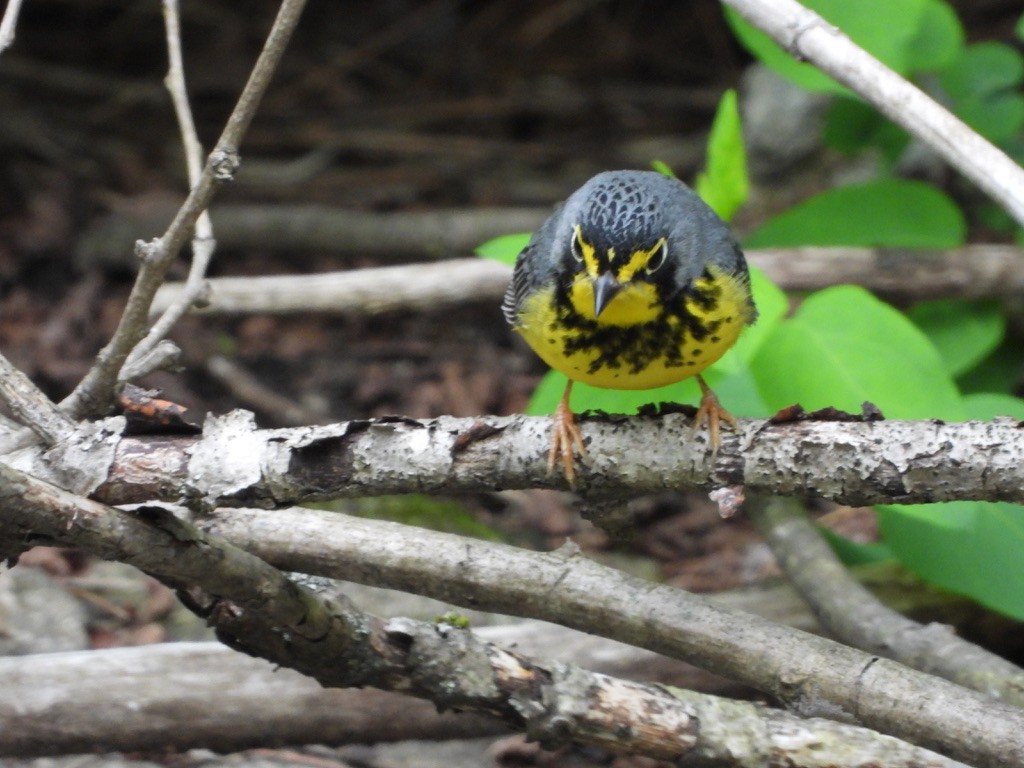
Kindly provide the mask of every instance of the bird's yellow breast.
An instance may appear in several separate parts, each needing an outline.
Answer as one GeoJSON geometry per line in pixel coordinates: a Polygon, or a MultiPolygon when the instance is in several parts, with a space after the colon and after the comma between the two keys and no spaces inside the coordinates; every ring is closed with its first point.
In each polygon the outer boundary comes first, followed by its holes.
{"type": "Polygon", "coordinates": [[[655,287],[646,281],[629,284],[611,301],[598,318],[594,316],[593,282],[584,276],[574,282],[566,295],[547,285],[524,299],[516,328],[544,362],[573,380],[609,389],[648,389],[674,383],[693,376],[719,359],[735,343],[751,315],[748,284],[736,276],[713,270],[693,283],[692,289],[666,305],[660,302],[655,287]]]}

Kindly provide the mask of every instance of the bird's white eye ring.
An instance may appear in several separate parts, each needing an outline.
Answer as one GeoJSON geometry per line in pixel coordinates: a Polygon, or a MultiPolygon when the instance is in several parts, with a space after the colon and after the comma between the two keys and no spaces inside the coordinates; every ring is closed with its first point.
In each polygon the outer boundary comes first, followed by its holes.
{"type": "Polygon", "coordinates": [[[646,271],[649,275],[659,269],[665,262],[667,258],[667,241],[663,238],[655,247],[648,259],[646,267],[646,271]]]}
{"type": "Polygon", "coordinates": [[[577,261],[582,262],[584,261],[584,244],[581,227],[577,224],[574,229],[573,236],[571,240],[571,251],[573,256],[577,261]]]}

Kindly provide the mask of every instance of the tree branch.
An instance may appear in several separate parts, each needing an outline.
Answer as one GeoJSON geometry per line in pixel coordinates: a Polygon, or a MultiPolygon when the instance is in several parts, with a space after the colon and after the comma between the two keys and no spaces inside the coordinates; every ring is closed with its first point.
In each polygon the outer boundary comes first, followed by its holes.
{"type": "MultiPolygon", "coordinates": [[[[85,546],[100,556],[131,563],[172,584],[186,588],[194,605],[203,610],[224,641],[240,650],[292,667],[330,686],[372,686],[428,698],[441,709],[459,708],[497,715],[548,747],[574,740],[694,765],[705,765],[749,753],[748,765],[760,764],[763,753],[791,755],[813,742],[805,761],[791,760],[795,765],[822,766],[821,755],[836,762],[828,747],[846,753],[852,740],[861,749],[903,750],[900,742],[832,721],[809,722],[754,705],[616,679],[560,663],[543,664],[479,640],[468,631],[404,619],[380,620],[360,612],[345,601],[322,598],[291,581],[259,559],[202,533],[167,513],[150,507],[126,513],[86,500],[0,464],[0,526],[9,531],[85,546]]],[[[1017,728],[1018,743],[1003,731],[1004,713],[976,709],[969,696],[961,696],[959,712],[967,719],[988,713],[987,734],[966,745],[951,745],[950,755],[968,756],[983,768],[1004,764],[1009,755],[1024,755],[1024,729],[1017,728]]],[[[899,764],[909,766],[922,759],[937,766],[951,763],[911,749],[899,764]]],[[[930,727],[922,736],[929,740],[935,732],[930,727]]]]}
{"type": "MultiPolygon", "coordinates": [[[[153,353],[167,333],[188,310],[205,287],[205,275],[216,246],[209,211],[204,209],[195,221],[195,232],[192,242],[192,260],[188,276],[176,300],[163,310],[162,315],[136,345],[126,359],[119,376],[121,382],[129,380],[141,361],[153,353]]],[[[188,99],[181,48],[179,7],[176,0],[163,0],[162,6],[165,25],[169,64],[165,85],[171,96],[181,135],[190,187],[198,186],[202,172],[202,147],[196,131],[188,99]]]]}
{"type": "Polygon", "coordinates": [[[847,647],[720,606],[700,596],[632,577],[584,558],[570,545],[552,553],[542,553],[379,521],[361,520],[330,512],[294,509],[265,512],[254,510],[219,510],[204,527],[283,568],[408,591],[472,607],[485,605],[491,610],[542,619],[615,639],[684,660],[770,694],[798,713],[848,719],[903,738],[912,732],[916,742],[973,764],[979,757],[951,751],[951,743],[972,738],[971,727],[991,728],[994,719],[1024,722],[1024,710],[1002,705],[955,685],[847,647]]]}
{"type": "Polygon", "coordinates": [[[131,351],[146,333],[148,315],[152,299],[162,282],[168,268],[181,249],[200,215],[208,206],[217,185],[231,179],[239,163],[238,146],[250,123],[288,42],[305,4],[305,0],[283,0],[262,51],[214,149],[209,156],[204,170],[167,230],[161,237],[148,243],[137,242],[136,251],[141,260],[140,269],[115,333],[97,357],[96,363],[75,389],[59,406],[74,419],[104,413],[114,397],[119,372],[131,351]]]}
{"type": "Polygon", "coordinates": [[[938,624],[921,625],[884,606],[849,574],[794,500],[780,499],[757,500],[746,506],[771,548],[788,579],[809,604],[821,624],[836,638],[869,652],[880,655],[1024,708],[1024,670],[997,656],[957,636],[949,627],[938,624]]]}
{"type": "MultiPolygon", "coordinates": [[[[206,281],[209,291],[194,311],[211,314],[337,312],[369,315],[395,311],[434,311],[475,301],[494,303],[496,311],[511,276],[511,267],[489,260],[469,258],[438,262],[303,275],[216,278],[206,281]]],[[[905,251],[896,258],[893,252],[866,248],[808,248],[751,250],[746,254],[751,264],[764,270],[768,277],[785,290],[808,291],[845,283],[855,283],[897,302],[908,302],[951,296],[962,298],[1007,298],[1024,293],[1024,251],[1013,246],[975,245],[942,252],[905,251]]],[[[160,288],[153,301],[154,314],[182,300],[183,283],[167,283],[160,288]]]]}
{"type": "Polygon", "coordinates": [[[748,21],[769,35],[798,60],[810,62],[861,96],[889,118],[925,143],[977,185],[1013,216],[1019,224],[1024,225],[1024,171],[1005,154],[920,90],[864,51],[839,30],[794,0],[721,0],[748,21]]]}
{"type": "Polygon", "coordinates": [[[0,54],[12,45],[15,39],[15,32],[22,3],[22,0],[7,0],[6,7],[1,21],[0,19],[0,54]]]}
{"type": "MultiPolygon", "coordinates": [[[[499,235],[534,231],[552,211],[551,206],[456,209],[438,209],[427,211],[398,210],[385,212],[336,208],[313,204],[228,204],[216,206],[210,213],[220,246],[240,250],[313,251],[363,259],[371,257],[379,264],[412,256],[430,260],[463,256],[484,242],[499,235]]],[[[76,257],[84,267],[108,263],[118,249],[134,235],[142,235],[158,225],[162,211],[157,207],[152,213],[137,218],[125,213],[111,214],[99,221],[82,235],[76,249],[76,257]]]]}
{"type": "Polygon", "coordinates": [[[373,689],[327,689],[304,675],[232,651],[219,643],[172,643],[157,645],[0,658],[0,675],[6,683],[0,690],[0,753],[10,757],[71,754],[97,751],[154,752],[203,748],[227,752],[275,744],[279,745],[367,743],[405,739],[469,738],[509,731],[500,721],[479,715],[439,714],[432,703],[373,689]],[[203,718],[195,718],[195,711],[203,710],[203,718]]]}
{"type": "MultiPolygon", "coordinates": [[[[65,414],[61,412],[31,380],[0,353],[0,398],[9,408],[19,423],[27,427],[48,446],[70,437],[74,431],[74,424],[65,414]]],[[[16,434],[0,436],[0,447],[9,450],[28,444],[23,441],[16,441],[16,434]]]]}
{"type": "MultiPolygon", "coordinates": [[[[949,424],[936,421],[802,421],[777,425],[763,420],[740,420],[740,434],[727,433],[712,464],[704,432],[692,433],[692,420],[679,412],[658,416],[605,416],[580,419],[592,462],[579,479],[578,491],[591,502],[613,500],[628,494],[688,488],[712,489],[743,485],[749,493],[822,497],[845,504],[920,503],[954,499],[1024,502],[1024,428],[1014,419],[949,424]]],[[[237,411],[207,420],[203,436],[126,436],[118,439],[106,480],[95,488],[96,498],[113,504],[189,499],[211,506],[278,506],[312,499],[419,492],[457,493],[540,487],[567,488],[564,478],[547,470],[551,418],[518,416],[418,420],[396,417],[278,430],[256,430],[251,413],[237,411]]],[[[39,453],[22,455],[19,466],[41,477],[50,477],[51,464],[39,453]]]]}

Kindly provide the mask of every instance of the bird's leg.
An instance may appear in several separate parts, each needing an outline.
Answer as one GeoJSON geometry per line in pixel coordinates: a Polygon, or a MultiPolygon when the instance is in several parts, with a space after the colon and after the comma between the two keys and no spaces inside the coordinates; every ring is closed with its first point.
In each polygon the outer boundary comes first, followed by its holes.
{"type": "Polygon", "coordinates": [[[708,427],[712,460],[716,456],[721,443],[720,429],[723,422],[736,432],[740,429],[735,417],[721,406],[717,397],[699,374],[695,377],[702,391],[700,403],[694,422],[694,432],[706,423],[708,427]]]}
{"type": "Polygon", "coordinates": [[[562,397],[553,415],[552,436],[552,443],[548,457],[548,473],[553,473],[556,462],[560,457],[563,468],[564,475],[570,486],[575,488],[575,463],[574,450],[580,454],[581,459],[586,456],[586,450],[581,433],[569,404],[573,381],[569,380],[562,397]]]}

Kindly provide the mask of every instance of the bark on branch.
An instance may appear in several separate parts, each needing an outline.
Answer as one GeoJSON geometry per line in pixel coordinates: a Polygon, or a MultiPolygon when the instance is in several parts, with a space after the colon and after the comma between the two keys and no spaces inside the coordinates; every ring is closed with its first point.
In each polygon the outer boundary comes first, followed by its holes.
{"type": "Polygon", "coordinates": [[[819,621],[834,637],[869,652],[876,653],[1019,706],[1024,706],[1024,671],[1008,661],[956,635],[949,626],[936,623],[920,624],[885,606],[857,581],[839,560],[796,500],[777,498],[747,504],[747,511],[755,521],[790,581],[811,607],[819,621]]]}
{"type": "MultiPolygon", "coordinates": [[[[208,291],[194,311],[213,314],[338,312],[349,314],[375,314],[400,310],[413,311],[438,310],[472,301],[493,302],[497,319],[498,307],[511,276],[511,267],[479,257],[424,263],[304,275],[214,278],[207,281],[208,291]]],[[[751,264],[764,270],[771,280],[786,290],[813,290],[844,283],[856,283],[894,301],[909,302],[952,296],[960,298],[1005,298],[1019,296],[1024,289],[1024,250],[1005,245],[974,245],[944,252],[906,251],[896,254],[890,251],[866,248],[824,248],[760,249],[747,252],[751,264]]],[[[179,301],[185,289],[183,283],[167,283],[154,297],[152,312],[157,313],[179,301]]]]}
{"type": "MultiPolygon", "coordinates": [[[[257,430],[251,413],[238,411],[207,420],[202,436],[119,436],[116,424],[107,429],[102,442],[110,451],[96,454],[98,423],[88,424],[52,452],[30,447],[9,458],[9,464],[68,488],[57,459],[80,443],[88,445],[97,464],[88,480],[75,488],[112,504],[186,499],[212,506],[278,506],[314,499],[415,492],[457,493],[533,487],[565,487],[564,477],[546,472],[551,419],[525,416],[416,420],[398,417],[277,430],[257,430]]],[[[583,472],[577,491],[595,501],[620,498],[625,494],[689,487],[707,489],[744,485],[753,494],[821,497],[852,505],[900,502],[916,504],[954,499],[1024,502],[1024,425],[1008,417],[986,422],[947,423],[938,421],[801,421],[777,424],[762,420],[741,420],[739,434],[726,433],[716,459],[712,462],[704,431],[693,435],[691,418],[678,412],[655,416],[584,418],[580,423],[590,451],[590,466],[583,472]]]]}
{"type": "MultiPolygon", "coordinates": [[[[841,761],[851,750],[888,752],[905,748],[897,739],[876,736],[863,729],[830,721],[808,722],[755,705],[622,680],[561,663],[542,663],[482,641],[464,629],[403,619],[382,620],[360,612],[344,600],[321,597],[291,581],[263,561],[152,507],[127,513],[84,499],[0,464],[0,524],[7,535],[29,535],[83,546],[100,555],[128,562],[186,590],[195,606],[204,611],[225,642],[243,651],[296,669],[331,687],[373,686],[430,699],[441,709],[464,709],[497,716],[546,746],[577,740],[697,766],[732,760],[739,765],[760,765],[765,755],[784,760],[801,748],[807,755],[789,764],[821,766],[841,761]],[[751,756],[744,762],[736,762],[737,751],[751,756]]],[[[1024,757],[1024,711],[1009,712],[959,688],[958,707],[949,713],[949,692],[937,691],[954,726],[951,731],[935,727],[935,706],[922,706],[906,725],[890,723],[947,752],[953,759],[968,759],[985,768],[1024,757]],[[979,716],[987,723],[985,736],[972,739],[979,716]]],[[[896,765],[952,765],[936,755],[911,749],[896,765]]],[[[872,680],[886,678],[885,663],[872,660],[846,671],[860,677],[872,667],[872,680]]],[[[873,706],[846,717],[872,719],[873,706]]],[[[806,702],[818,707],[818,693],[806,702]]]]}

